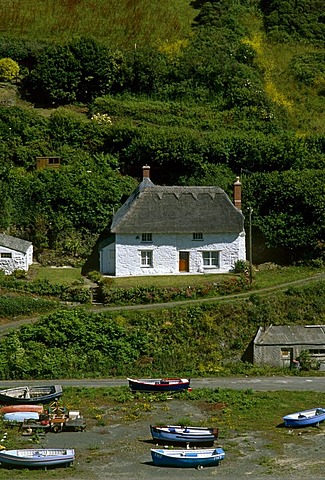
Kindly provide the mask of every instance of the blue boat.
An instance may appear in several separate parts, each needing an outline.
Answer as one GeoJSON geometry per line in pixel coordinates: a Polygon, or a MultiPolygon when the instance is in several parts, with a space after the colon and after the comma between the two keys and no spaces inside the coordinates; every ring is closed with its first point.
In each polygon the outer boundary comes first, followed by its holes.
{"type": "Polygon", "coordinates": [[[20,449],[16,450],[6,450],[0,451],[0,463],[2,466],[6,465],[10,466],[31,467],[40,467],[42,468],[60,466],[68,466],[72,465],[75,458],[75,453],[74,449],[20,449]]]}
{"type": "Polygon", "coordinates": [[[319,407],[308,410],[302,411],[287,415],[282,418],[286,427],[301,427],[317,425],[325,420],[325,409],[319,407]]]}
{"type": "Polygon", "coordinates": [[[167,443],[176,444],[203,445],[212,445],[218,437],[218,428],[196,427],[168,425],[164,426],[150,426],[152,438],[158,443],[169,444],[167,443]]]}
{"type": "Polygon", "coordinates": [[[179,392],[185,390],[190,390],[190,379],[182,378],[173,378],[151,379],[134,379],[128,378],[129,387],[132,392],[160,393],[172,393],[179,392]]]}
{"type": "Polygon", "coordinates": [[[183,450],[175,449],[151,449],[151,454],[154,465],[161,466],[170,467],[193,468],[202,468],[208,466],[217,466],[225,457],[225,451],[221,448],[215,448],[211,449],[181,449],[183,450]]]}

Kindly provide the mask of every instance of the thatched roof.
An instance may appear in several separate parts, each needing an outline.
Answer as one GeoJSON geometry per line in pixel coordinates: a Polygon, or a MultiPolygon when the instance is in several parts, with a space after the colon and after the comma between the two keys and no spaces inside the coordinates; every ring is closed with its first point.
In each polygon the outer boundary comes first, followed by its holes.
{"type": "Polygon", "coordinates": [[[12,250],[24,253],[26,253],[28,249],[32,244],[31,242],[15,237],[3,234],[0,234],[0,246],[8,248],[12,250]]]}
{"type": "Polygon", "coordinates": [[[260,329],[255,339],[255,345],[293,345],[297,344],[314,345],[323,345],[325,342],[325,325],[313,325],[309,326],[297,325],[271,325],[266,330],[260,329]]]}
{"type": "Polygon", "coordinates": [[[197,186],[192,187],[186,186],[155,186],[149,178],[144,178],[138,187],[131,195],[114,216],[110,232],[125,234],[139,232],[166,233],[191,233],[195,232],[210,233],[241,233],[244,228],[244,216],[233,204],[225,192],[218,187],[212,186],[205,187],[197,186]]]}

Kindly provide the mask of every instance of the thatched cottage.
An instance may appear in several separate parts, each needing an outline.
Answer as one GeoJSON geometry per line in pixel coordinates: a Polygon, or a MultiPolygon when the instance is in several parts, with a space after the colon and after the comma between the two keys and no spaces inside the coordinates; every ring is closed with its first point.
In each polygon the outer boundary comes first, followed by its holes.
{"type": "Polygon", "coordinates": [[[114,276],[135,276],[191,273],[189,274],[222,273],[229,272],[238,260],[246,260],[245,245],[244,217],[241,211],[241,184],[238,177],[234,185],[234,204],[220,187],[212,186],[157,186],[150,180],[150,167],[146,166],[143,169],[143,180],[114,216],[110,230],[110,235],[99,246],[101,273],[114,276]]]}

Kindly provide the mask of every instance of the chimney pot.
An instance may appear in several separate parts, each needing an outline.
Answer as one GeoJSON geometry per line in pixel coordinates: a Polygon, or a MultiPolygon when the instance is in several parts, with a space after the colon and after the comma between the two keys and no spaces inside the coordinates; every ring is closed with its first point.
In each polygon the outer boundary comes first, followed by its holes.
{"type": "Polygon", "coordinates": [[[143,179],[146,178],[150,179],[150,166],[146,165],[142,167],[143,171],[143,179]]]}
{"type": "Polygon", "coordinates": [[[233,189],[234,203],[235,207],[241,210],[242,206],[242,198],[241,186],[240,177],[238,176],[237,175],[236,180],[234,183],[234,191],[233,189]]]}

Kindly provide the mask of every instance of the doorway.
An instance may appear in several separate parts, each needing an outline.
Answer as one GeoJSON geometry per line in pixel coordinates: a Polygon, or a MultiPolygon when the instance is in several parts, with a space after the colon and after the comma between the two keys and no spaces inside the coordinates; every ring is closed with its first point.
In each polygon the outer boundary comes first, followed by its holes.
{"type": "Polygon", "coordinates": [[[189,272],[189,252],[181,251],[179,253],[179,271],[182,272],[189,272]]]}

